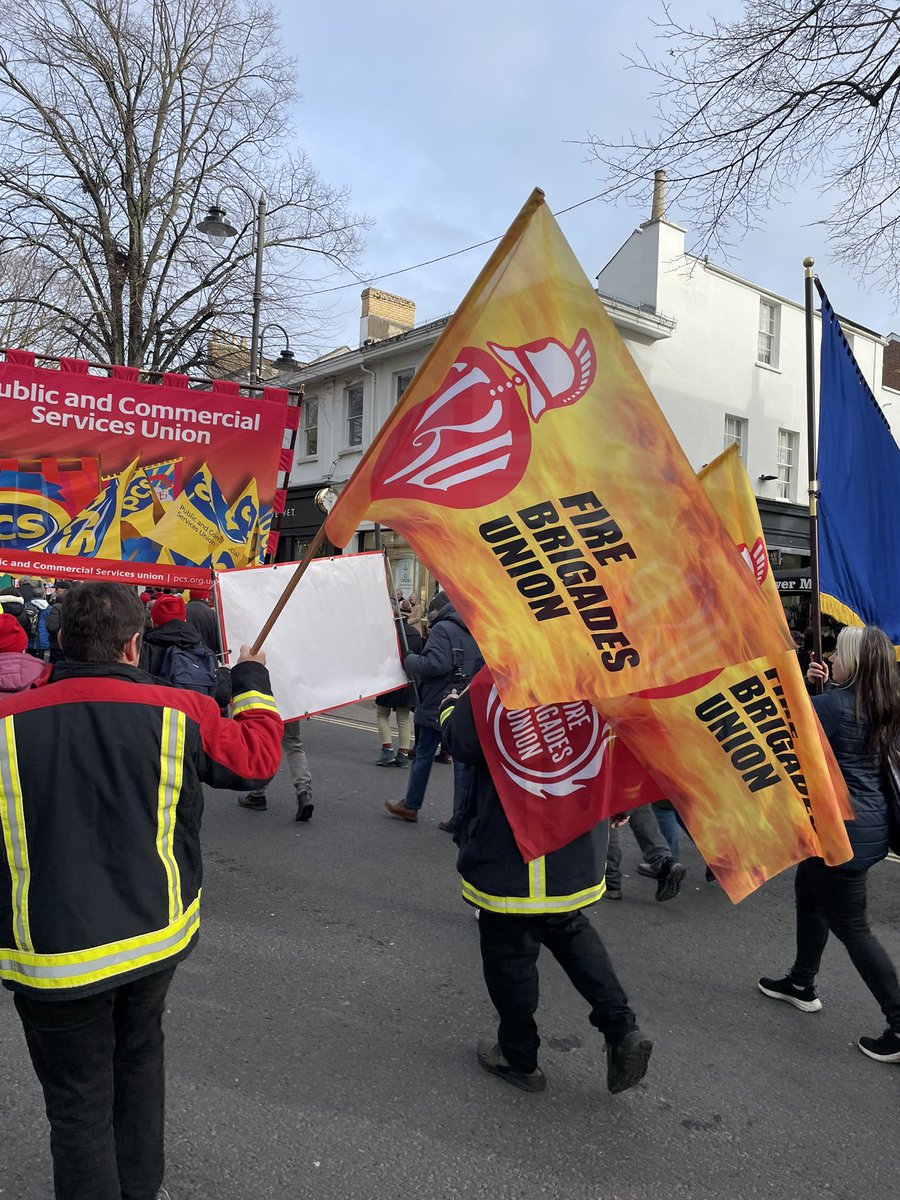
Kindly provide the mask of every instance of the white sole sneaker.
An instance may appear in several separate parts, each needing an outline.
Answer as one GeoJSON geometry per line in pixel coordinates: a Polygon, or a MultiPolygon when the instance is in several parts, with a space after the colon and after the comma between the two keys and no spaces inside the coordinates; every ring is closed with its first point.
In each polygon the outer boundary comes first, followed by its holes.
{"type": "Polygon", "coordinates": [[[862,1038],[857,1043],[858,1049],[869,1058],[879,1062],[893,1064],[900,1064],[900,1051],[894,1053],[884,1054],[880,1054],[869,1049],[862,1044],[862,1038]]]}
{"type": "Polygon", "coordinates": [[[771,998],[789,1003],[800,1011],[811,1013],[820,1011],[823,1007],[822,1002],[818,997],[812,1001],[808,1001],[782,992],[769,989],[758,983],[758,987],[761,993],[771,998]]]}

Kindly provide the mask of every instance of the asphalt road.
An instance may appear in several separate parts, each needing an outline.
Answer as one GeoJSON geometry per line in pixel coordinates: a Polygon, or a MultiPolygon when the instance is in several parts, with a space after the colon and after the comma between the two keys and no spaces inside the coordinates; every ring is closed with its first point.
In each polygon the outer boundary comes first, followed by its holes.
{"type": "MultiPolygon", "coordinates": [[[[900,1111],[900,1068],[873,1063],[854,1049],[856,1035],[881,1033],[883,1018],[838,944],[830,945],[819,983],[825,1010],[808,1016],[759,995],[755,979],[789,966],[792,948],[791,877],[781,877],[736,908],[708,884],[691,847],[683,854],[690,871],[682,894],[670,904],[655,904],[652,883],[634,874],[638,849],[626,839],[624,899],[592,910],[643,1025],[656,1042],[646,1083],[618,1098],[607,1095],[601,1039],[588,1024],[585,1006],[548,955],[542,963],[542,1062],[550,1083],[542,1095],[526,1095],[481,1072],[474,1057],[475,1040],[494,1031],[494,1016],[480,976],[476,922],[459,897],[452,842],[436,825],[450,810],[450,768],[436,765],[422,821],[413,827],[388,819],[381,801],[401,795],[405,774],[375,767],[376,734],[352,725],[315,719],[306,728],[317,810],[309,825],[296,824],[285,774],[271,787],[266,814],[240,811],[232,794],[210,794],[205,821],[204,930],[199,948],[177,973],[168,1009],[168,1185],[174,1200],[442,1200],[459,1197],[505,1200],[547,1196],[562,1200],[758,1200],[769,1197],[893,1200],[900,1188],[893,1150],[900,1111]]],[[[0,1197],[47,1200],[52,1196],[45,1118],[8,992],[0,994],[0,1197]]],[[[870,906],[877,931],[900,963],[900,865],[885,863],[872,873],[870,906]]]]}

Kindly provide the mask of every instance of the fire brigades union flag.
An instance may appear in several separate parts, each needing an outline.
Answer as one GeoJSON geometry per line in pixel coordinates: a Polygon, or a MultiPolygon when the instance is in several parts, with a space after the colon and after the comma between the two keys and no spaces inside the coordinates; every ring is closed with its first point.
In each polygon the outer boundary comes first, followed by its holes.
{"type": "Polygon", "coordinates": [[[357,468],[328,519],[327,534],[336,545],[346,544],[364,517],[400,532],[441,581],[479,644],[505,706],[517,709],[663,686],[689,675],[793,647],[787,631],[765,620],[764,602],[623,343],[544,202],[543,192],[534,191],[357,468]]]}

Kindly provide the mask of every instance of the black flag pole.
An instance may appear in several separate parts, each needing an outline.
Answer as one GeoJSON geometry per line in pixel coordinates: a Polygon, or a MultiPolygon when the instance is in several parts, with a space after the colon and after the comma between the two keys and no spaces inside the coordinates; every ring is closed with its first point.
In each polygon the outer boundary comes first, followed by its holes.
{"type": "MultiPolygon", "coordinates": [[[[817,474],[817,428],[815,394],[815,382],[813,272],[814,258],[808,257],[803,260],[805,272],[806,370],[809,497],[809,518],[811,597],[810,621],[813,641],[813,653],[817,662],[823,662],[818,544],[818,508],[819,488],[817,474]]],[[[812,687],[816,693],[822,692],[822,681],[817,681],[812,687]]]]}

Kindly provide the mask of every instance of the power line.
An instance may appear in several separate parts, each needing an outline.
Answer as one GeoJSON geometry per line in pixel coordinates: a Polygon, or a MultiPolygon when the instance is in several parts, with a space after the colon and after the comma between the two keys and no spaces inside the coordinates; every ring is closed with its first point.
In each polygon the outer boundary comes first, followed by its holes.
{"type": "MultiPolygon", "coordinates": [[[[306,292],[305,296],[317,296],[377,282],[394,277],[465,254],[476,249],[480,249],[498,242],[505,235],[501,234],[496,236],[446,254],[400,269],[364,279],[359,279],[343,284],[306,292]]],[[[603,197],[606,193],[600,193],[555,212],[553,215],[558,217],[603,197]]]]}

